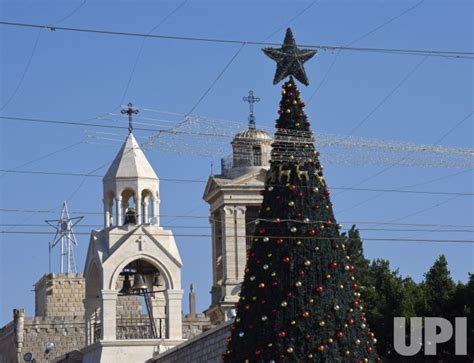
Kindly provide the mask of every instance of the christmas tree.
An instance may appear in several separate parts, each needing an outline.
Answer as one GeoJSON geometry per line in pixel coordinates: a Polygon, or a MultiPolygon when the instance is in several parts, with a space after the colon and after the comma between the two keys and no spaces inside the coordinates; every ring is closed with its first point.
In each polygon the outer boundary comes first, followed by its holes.
{"type": "Polygon", "coordinates": [[[232,332],[224,358],[226,362],[379,362],[374,346],[376,339],[368,327],[360,298],[359,287],[354,275],[355,270],[354,263],[345,245],[347,237],[341,235],[333,213],[329,190],[324,179],[323,170],[306,115],[303,102],[293,76],[304,84],[309,84],[302,64],[316,53],[312,50],[301,50],[297,48],[289,28],[282,49],[264,49],[265,53],[277,62],[278,67],[274,82],[278,82],[289,75],[289,80],[283,85],[270,168],[263,193],[263,201],[248,257],[235,320],[231,327],[232,332]]]}

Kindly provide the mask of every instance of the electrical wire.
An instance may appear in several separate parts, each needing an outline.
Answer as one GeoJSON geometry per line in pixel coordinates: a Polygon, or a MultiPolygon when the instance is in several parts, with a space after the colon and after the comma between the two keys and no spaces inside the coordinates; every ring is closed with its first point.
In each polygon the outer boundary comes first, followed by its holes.
{"type": "MultiPolygon", "coordinates": [[[[415,9],[422,4],[426,0],[421,0],[409,8],[389,19],[383,23],[367,32],[355,39],[344,45],[346,46],[350,46],[358,42],[381,29],[387,25],[400,18],[415,9]]],[[[308,103],[310,102],[324,84],[326,81],[336,62],[341,53],[340,51],[337,51],[330,65],[324,74],[321,81],[315,90],[308,99],[308,103]]]]}
{"type": "Polygon", "coordinates": [[[364,118],[351,129],[348,135],[353,135],[356,130],[357,130],[365,124],[375,112],[393,96],[397,90],[398,90],[412,77],[428,58],[429,57],[425,56],[417,63],[415,65],[387,94],[364,118]]]}
{"type": "MultiPolygon", "coordinates": [[[[132,32],[123,32],[97,29],[70,27],[58,27],[45,24],[24,23],[7,21],[0,21],[0,25],[20,27],[30,28],[49,29],[53,31],[62,31],[88,33],[92,33],[106,35],[111,35],[135,37],[145,37],[149,38],[160,39],[214,43],[231,44],[267,46],[282,46],[278,43],[237,40],[213,38],[177,36],[169,35],[161,35],[132,32]]],[[[327,50],[332,51],[339,50],[378,53],[423,56],[431,56],[462,59],[474,59],[474,52],[436,50],[414,49],[381,48],[359,47],[352,47],[325,45],[300,44],[298,46],[304,48],[327,50]]]]}
{"type": "MultiPolygon", "coordinates": [[[[441,243],[474,243],[474,240],[464,240],[450,239],[446,240],[434,239],[411,239],[389,238],[364,238],[364,241],[395,242],[410,242],[441,243]]],[[[271,238],[297,239],[306,240],[339,240],[346,241],[348,237],[311,237],[301,236],[297,237],[293,236],[286,236],[276,235],[274,236],[265,236],[271,238]]],[[[1,230],[0,234],[26,234],[47,235],[51,235],[51,232],[37,231],[5,231],[1,230]]],[[[194,237],[198,238],[207,237],[213,237],[209,234],[173,234],[174,237],[194,237]]],[[[169,234],[154,233],[153,236],[157,237],[164,236],[169,236],[169,234]]],[[[144,235],[148,236],[148,234],[134,231],[133,235],[144,235]]],[[[263,236],[257,236],[247,235],[246,238],[260,238],[263,236]]],[[[76,235],[89,235],[89,233],[81,232],[77,232],[76,235]]],[[[123,234],[117,233],[108,233],[111,235],[123,236],[123,234]]]]}
{"type": "MultiPolygon", "coordinates": [[[[138,51],[127,82],[122,97],[121,103],[123,103],[125,99],[127,93],[132,81],[134,75],[145,44],[147,37],[143,37],[143,38],[138,51]]],[[[185,0],[182,2],[166,15],[160,20],[158,24],[151,28],[147,34],[149,35],[157,29],[169,19],[173,15],[181,9],[189,0],[185,0]]]]}
{"type": "MultiPolygon", "coordinates": [[[[474,196],[474,193],[464,192],[454,192],[432,191],[421,191],[397,189],[384,189],[362,188],[338,187],[334,187],[329,189],[339,190],[354,191],[372,192],[395,193],[421,194],[434,195],[443,195],[466,196],[474,196]]],[[[86,173],[58,172],[43,171],[23,170],[18,170],[0,169],[0,172],[7,173],[42,175],[60,176],[83,177],[88,177],[103,178],[103,175],[94,174],[90,172],[86,173]]],[[[207,180],[197,179],[166,178],[160,178],[160,181],[172,182],[195,183],[207,183],[207,180]]],[[[96,171],[110,164],[106,163],[93,171],[96,171]]],[[[287,186],[283,184],[275,184],[272,186],[283,187],[287,186]]],[[[300,188],[314,188],[309,186],[300,186],[300,188]]]]}

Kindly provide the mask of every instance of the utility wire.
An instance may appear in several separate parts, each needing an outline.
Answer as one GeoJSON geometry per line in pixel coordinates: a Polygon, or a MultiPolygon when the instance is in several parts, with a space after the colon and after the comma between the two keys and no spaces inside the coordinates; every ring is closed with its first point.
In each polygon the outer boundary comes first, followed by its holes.
{"type": "MultiPolygon", "coordinates": [[[[338,190],[355,191],[372,192],[395,193],[421,194],[434,195],[470,196],[474,196],[474,193],[464,192],[453,192],[431,191],[422,191],[398,189],[385,189],[363,188],[337,187],[333,187],[330,189],[338,190]]],[[[18,170],[0,169],[0,172],[7,173],[42,175],[60,176],[83,177],[89,177],[102,178],[103,175],[88,173],[57,172],[45,171],[23,170],[18,170]]],[[[160,181],[192,183],[200,183],[202,184],[207,183],[207,180],[197,179],[164,178],[160,178],[160,181]]],[[[94,170],[96,171],[110,164],[107,163],[94,170]]],[[[280,185],[276,184],[274,186],[287,187],[283,184],[280,185]]],[[[313,188],[308,186],[301,186],[304,188],[313,188]]]]}
{"type": "MultiPolygon", "coordinates": [[[[73,32],[92,33],[106,35],[111,35],[135,37],[143,37],[161,39],[185,41],[205,42],[210,43],[235,44],[242,44],[264,46],[273,46],[280,47],[280,43],[261,42],[255,41],[197,37],[192,37],[165,35],[161,35],[132,32],[125,32],[97,29],[70,27],[60,27],[43,24],[25,23],[5,21],[0,21],[0,25],[20,27],[44,29],[49,29],[53,31],[64,31],[73,32]]],[[[474,59],[474,52],[436,50],[414,49],[381,48],[359,47],[352,47],[327,45],[299,44],[298,46],[304,48],[319,49],[332,51],[337,50],[365,52],[406,55],[429,56],[445,57],[449,58],[466,59],[474,59]]]]}
{"type": "MultiPolygon", "coordinates": [[[[389,238],[364,238],[363,241],[396,242],[415,242],[438,243],[474,243],[474,240],[464,240],[450,239],[446,240],[434,239],[411,239],[389,238]]],[[[274,236],[265,236],[271,238],[297,239],[308,240],[308,239],[315,240],[340,240],[344,241],[348,239],[347,237],[311,237],[301,236],[297,237],[293,235],[291,236],[286,236],[276,235],[274,236]]],[[[26,234],[47,235],[51,235],[51,232],[37,231],[0,231],[0,234],[26,234]]],[[[206,237],[213,237],[209,234],[173,234],[174,237],[195,237],[199,238],[206,237]]],[[[168,236],[168,234],[153,233],[154,237],[168,236]]],[[[76,235],[90,235],[89,233],[83,232],[77,232],[76,235]]],[[[133,232],[134,235],[147,235],[149,234],[138,232],[133,232]]],[[[260,238],[263,236],[256,236],[248,235],[247,238],[260,238]]],[[[112,235],[123,236],[123,234],[117,233],[109,233],[112,235]]]]}
{"type": "MultiPolygon", "coordinates": [[[[147,37],[143,37],[140,47],[138,51],[133,65],[124,91],[122,97],[121,103],[124,103],[125,98],[133,78],[140,58],[146,41],[147,37]]],[[[152,28],[150,30],[147,34],[150,35],[163,24],[173,15],[181,9],[189,0],[185,0],[182,2],[166,15],[161,19],[159,23],[152,28]]]]}
{"type": "MultiPolygon", "coordinates": [[[[421,0],[409,8],[389,19],[383,23],[349,42],[344,46],[351,46],[365,38],[381,29],[387,25],[400,18],[416,8],[422,4],[426,0],[421,0]]],[[[315,90],[308,99],[308,103],[310,102],[324,84],[333,68],[341,53],[342,52],[338,51],[337,52],[332,61],[330,65],[324,74],[321,81],[315,90]]]]}

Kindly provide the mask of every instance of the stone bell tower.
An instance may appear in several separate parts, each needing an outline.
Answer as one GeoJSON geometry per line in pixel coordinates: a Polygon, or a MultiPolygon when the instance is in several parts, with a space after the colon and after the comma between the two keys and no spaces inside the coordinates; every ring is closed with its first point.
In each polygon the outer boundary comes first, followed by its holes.
{"type": "Polygon", "coordinates": [[[216,325],[224,322],[229,319],[228,313],[239,300],[240,285],[243,280],[246,261],[246,251],[250,246],[252,233],[255,225],[253,221],[257,218],[262,199],[260,192],[264,187],[267,171],[270,165],[272,137],[267,133],[256,128],[253,112],[253,103],[259,101],[250,90],[248,97],[244,97],[244,101],[249,102],[250,106],[249,124],[248,128],[237,134],[231,143],[232,147],[232,153],[231,162],[222,162],[221,174],[210,177],[207,183],[203,198],[210,206],[210,222],[212,229],[213,284],[211,290],[211,306],[204,312],[210,319],[212,324],[216,325]]]}
{"type": "Polygon", "coordinates": [[[165,350],[182,342],[182,305],[181,272],[182,262],[172,232],[159,226],[159,179],[137,142],[130,126],[130,132],[124,143],[103,179],[104,229],[92,231],[85,266],[85,344],[83,362],[115,362],[119,359],[124,362],[144,362],[156,352],[165,350]],[[127,306],[146,307],[141,313],[125,314],[127,306]]]}

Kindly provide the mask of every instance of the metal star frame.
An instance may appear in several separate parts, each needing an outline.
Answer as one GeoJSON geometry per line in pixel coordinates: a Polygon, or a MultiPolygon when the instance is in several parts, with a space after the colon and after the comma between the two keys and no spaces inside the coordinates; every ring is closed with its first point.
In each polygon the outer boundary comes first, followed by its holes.
{"type": "Polygon", "coordinates": [[[45,222],[56,230],[56,233],[53,242],[49,242],[49,248],[50,260],[49,265],[51,272],[51,250],[59,243],[61,243],[60,264],[60,273],[66,272],[69,273],[75,272],[75,267],[73,253],[73,245],[76,246],[77,242],[72,228],[79,223],[84,217],[82,216],[70,218],[66,202],[64,202],[60,217],[58,220],[46,220],[45,222]],[[66,271],[64,271],[64,266],[66,263],[66,271]]]}
{"type": "Polygon", "coordinates": [[[317,53],[317,50],[305,49],[298,49],[295,42],[291,29],[288,27],[285,37],[284,42],[281,48],[263,48],[262,51],[270,58],[277,62],[277,68],[273,82],[273,84],[276,84],[288,76],[292,75],[303,84],[307,86],[309,83],[303,64],[317,53]]]}

